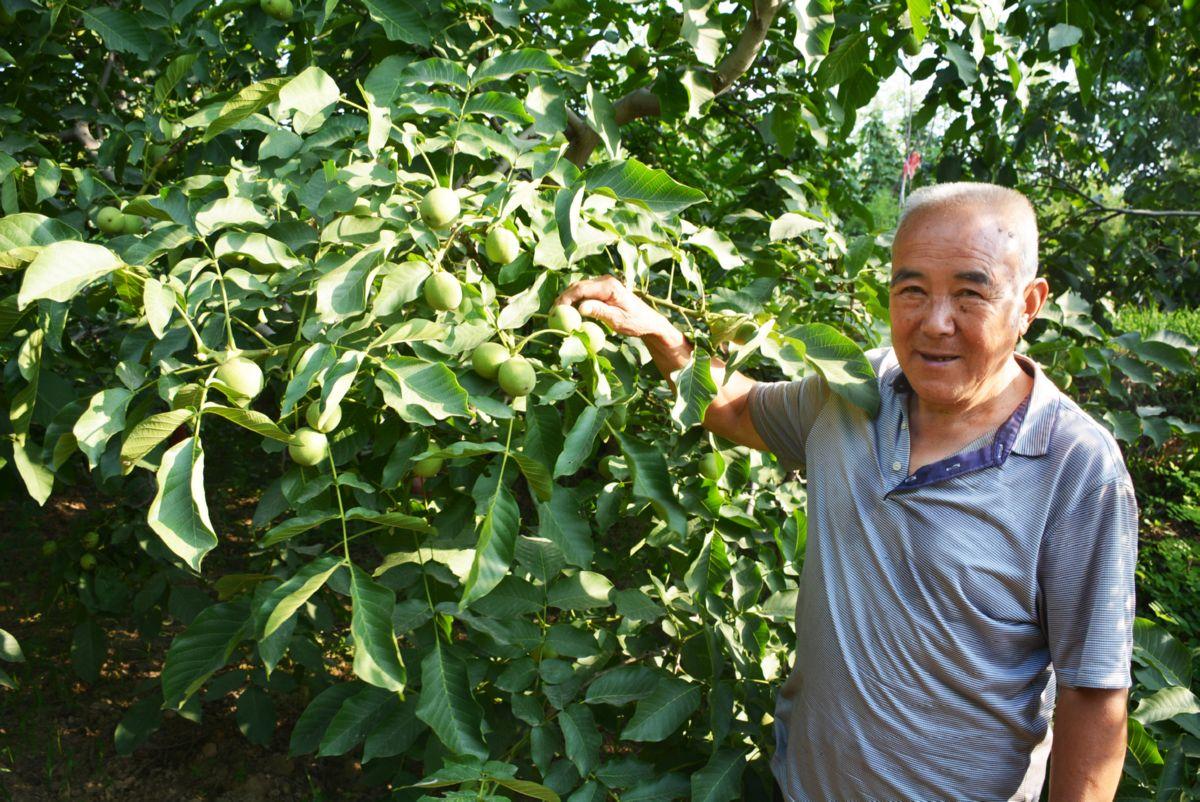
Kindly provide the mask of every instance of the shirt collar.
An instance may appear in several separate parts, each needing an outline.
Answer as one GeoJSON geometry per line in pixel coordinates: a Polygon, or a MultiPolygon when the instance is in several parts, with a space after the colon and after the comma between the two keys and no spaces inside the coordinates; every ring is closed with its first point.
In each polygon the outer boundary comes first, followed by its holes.
{"type": "MultiPolygon", "coordinates": [[[[1034,384],[1026,404],[1022,404],[1001,427],[1001,432],[1012,423],[1019,427],[1011,448],[1011,452],[1026,456],[1044,456],[1047,452],[1050,438],[1059,410],[1059,391],[1036,362],[1022,354],[1013,354],[1022,368],[1033,377],[1034,384]]],[[[897,365],[895,377],[891,381],[891,388],[897,393],[909,393],[913,390],[907,378],[897,365]]]]}

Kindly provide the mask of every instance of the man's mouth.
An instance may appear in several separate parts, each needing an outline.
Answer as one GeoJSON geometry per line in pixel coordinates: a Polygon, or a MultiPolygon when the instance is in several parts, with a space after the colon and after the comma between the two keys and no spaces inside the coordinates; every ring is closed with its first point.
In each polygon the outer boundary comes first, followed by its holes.
{"type": "Polygon", "coordinates": [[[941,354],[929,352],[917,351],[918,355],[925,361],[932,364],[947,364],[960,358],[956,355],[950,354],[941,354]]]}

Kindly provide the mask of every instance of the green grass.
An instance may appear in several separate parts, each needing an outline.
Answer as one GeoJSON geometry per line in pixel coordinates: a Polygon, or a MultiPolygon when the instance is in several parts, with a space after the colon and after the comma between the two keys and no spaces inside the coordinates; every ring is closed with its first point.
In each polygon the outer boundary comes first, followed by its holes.
{"type": "Polygon", "coordinates": [[[1152,307],[1126,306],[1117,311],[1115,323],[1119,329],[1127,331],[1137,331],[1145,337],[1157,331],[1165,329],[1185,335],[1194,342],[1200,343],[1200,308],[1180,308],[1168,311],[1152,307]]]}

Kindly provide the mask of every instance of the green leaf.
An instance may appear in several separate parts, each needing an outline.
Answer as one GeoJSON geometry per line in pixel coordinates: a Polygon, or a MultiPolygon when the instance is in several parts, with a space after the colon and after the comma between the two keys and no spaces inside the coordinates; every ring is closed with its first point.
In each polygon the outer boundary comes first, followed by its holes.
{"type": "Polygon", "coordinates": [[[564,254],[569,257],[578,247],[578,234],[583,224],[580,217],[581,208],[585,198],[584,187],[581,183],[570,187],[564,187],[558,190],[555,195],[555,218],[557,226],[557,230],[564,254]]]}
{"type": "Polygon", "coordinates": [[[431,42],[431,31],[427,21],[428,13],[425,7],[409,0],[363,0],[372,19],[383,27],[385,35],[389,40],[402,42],[428,49],[431,42]]]}
{"type": "Polygon", "coordinates": [[[150,60],[151,40],[134,15],[101,5],[81,11],[83,22],[91,30],[98,35],[109,49],[134,55],[144,60],[150,60]]]}
{"type": "Polygon", "coordinates": [[[148,454],[181,426],[194,416],[194,409],[181,408],[149,416],[136,425],[122,444],[120,455],[122,464],[127,473],[139,461],[148,454]]]}
{"type": "Polygon", "coordinates": [[[491,91],[474,94],[468,101],[464,110],[464,114],[479,114],[491,117],[499,117],[510,121],[527,124],[532,123],[533,119],[526,110],[522,101],[517,97],[507,93],[491,91]]]}
{"type": "Polygon", "coordinates": [[[518,74],[534,72],[539,73],[544,72],[548,73],[573,72],[544,51],[530,48],[518,51],[500,54],[484,61],[475,69],[471,76],[472,85],[479,86],[490,81],[503,80],[518,74]]]}
{"type": "Polygon", "coordinates": [[[411,696],[401,701],[397,695],[388,693],[386,700],[379,706],[378,716],[372,723],[365,740],[362,761],[366,763],[376,758],[384,758],[402,754],[408,750],[425,728],[424,724],[415,717],[415,699],[411,696]]]}
{"type": "Polygon", "coordinates": [[[469,77],[465,69],[457,62],[435,57],[412,63],[406,66],[400,76],[400,82],[407,84],[417,83],[428,86],[435,85],[447,85],[455,87],[461,90],[467,90],[469,83],[469,77]]]}
{"type": "Polygon", "coordinates": [[[80,449],[85,455],[91,468],[95,469],[110,438],[125,429],[125,411],[133,393],[123,388],[110,388],[96,393],[89,401],[86,409],[73,426],[72,432],[80,449]]]}
{"type": "Polygon", "coordinates": [[[57,194],[61,182],[62,170],[57,164],[47,158],[40,158],[33,176],[36,203],[40,203],[49,198],[53,197],[57,194]]]}
{"type": "Polygon", "coordinates": [[[166,329],[175,310],[176,297],[175,292],[170,286],[154,278],[150,278],[145,281],[142,298],[148,324],[157,338],[161,339],[166,334],[166,329]]]}
{"type": "Polygon", "coordinates": [[[924,40],[928,33],[928,20],[931,14],[931,0],[906,0],[906,3],[913,34],[919,42],[924,40]]]}
{"type": "Polygon", "coordinates": [[[202,138],[202,142],[207,142],[236,126],[278,99],[281,88],[289,82],[290,78],[286,76],[280,76],[255,83],[243,89],[223,105],[217,117],[208,125],[202,138]]]}
{"type": "Polygon", "coordinates": [[[204,557],[218,542],[209,517],[203,486],[204,455],[199,443],[193,436],[188,436],[165,452],[157,474],[157,493],[150,506],[147,519],[151,528],[171,551],[198,573],[204,557]]]}
{"type": "Polygon", "coordinates": [[[1150,620],[1138,617],[1134,623],[1134,633],[1133,655],[1135,660],[1158,670],[1169,684],[1190,688],[1192,679],[1192,658],[1186,647],[1156,623],[1150,620]]]}
{"type": "Polygon", "coordinates": [[[60,241],[46,246],[40,251],[25,271],[18,296],[18,306],[23,309],[35,300],[44,299],[62,302],[70,301],[77,293],[89,284],[119,269],[123,264],[119,258],[105,247],[94,244],[70,241],[60,241]]]}
{"type": "Polygon", "coordinates": [[[774,242],[785,239],[791,239],[801,236],[804,232],[825,226],[821,221],[800,213],[788,212],[779,217],[771,223],[769,234],[770,240],[774,242]]]}
{"type": "Polygon", "coordinates": [[[676,387],[676,397],[671,409],[671,418],[684,430],[701,425],[707,410],[718,391],[717,385],[711,374],[711,358],[707,353],[697,348],[685,366],[671,375],[676,387]]]}
{"type": "Polygon", "coordinates": [[[706,766],[691,776],[691,801],[696,802],[729,802],[742,798],[741,778],[746,766],[746,750],[722,749],[712,755],[706,766]]]}
{"type": "Polygon", "coordinates": [[[615,118],[615,112],[612,104],[606,96],[589,82],[586,89],[587,103],[587,122],[598,133],[608,155],[610,159],[619,159],[621,154],[619,126],[615,118]]]}
{"type": "Polygon", "coordinates": [[[240,426],[264,437],[285,443],[290,443],[293,435],[283,430],[273,421],[262,413],[250,409],[234,408],[212,403],[206,403],[203,409],[204,414],[212,414],[226,419],[240,426]]]}
{"type": "Polygon", "coordinates": [[[731,567],[726,546],[719,532],[713,530],[708,533],[698,555],[690,567],[684,578],[685,585],[692,594],[698,597],[708,594],[719,594],[730,577],[731,567]]]}
{"type": "Polygon", "coordinates": [[[541,462],[523,453],[517,452],[511,452],[510,457],[516,461],[535,497],[541,501],[549,501],[552,496],[553,483],[549,472],[541,462]]]}
{"type": "Polygon", "coordinates": [[[340,91],[335,81],[322,68],[311,66],[290,80],[279,89],[278,97],[280,113],[290,110],[295,110],[310,116],[316,115],[338,100],[340,91]]]}
{"type": "Polygon", "coordinates": [[[592,527],[582,513],[584,505],[580,492],[574,489],[553,485],[550,502],[537,504],[539,522],[538,535],[556,544],[569,564],[585,569],[591,565],[593,557],[592,527]]]}
{"type": "Polygon", "coordinates": [[[657,685],[660,675],[646,666],[630,665],[616,667],[597,676],[588,687],[585,699],[588,704],[602,704],[619,706],[645,698],[653,692],[657,685]]]}
{"type": "Polygon", "coordinates": [[[4,629],[0,629],[0,659],[9,662],[24,662],[25,658],[21,648],[17,639],[4,629]]]}
{"type": "Polygon", "coordinates": [[[114,731],[114,745],[116,753],[120,755],[128,755],[145,742],[159,729],[162,721],[162,694],[157,688],[147,696],[137,701],[128,709],[114,731]]]}
{"type": "Polygon", "coordinates": [[[491,779],[498,785],[521,795],[546,802],[560,802],[560,796],[547,786],[530,781],[510,778],[495,777],[491,779]]]}
{"type": "Polygon", "coordinates": [[[0,268],[14,268],[34,259],[41,248],[63,240],[80,240],[80,234],[74,228],[59,220],[32,213],[17,213],[0,218],[0,268]]]}
{"type": "Polygon", "coordinates": [[[554,478],[565,476],[573,476],[590,456],[594,447],[596,437],[604,426],[608,416],[607,408],[587,406],[579,414],[567,434],[563,448],[556,461],[553,473],[554,478]]]}
{"type": "Polygon", "coordinates": [[[328,555],[323,555],[302,567],[297,573],[271,591],[260,607],[258,613],[258,618],[262,622],[259,628],[258,639],[263,640],[269,637],[317,592],[342,564],[341,560],[328,555]]]}
{"type": "Polygon", "coordinates": [[[844,82],[865,65],[869,55],[868,33],[863,32],[847,34],[832,52],[822,61],[815,74],[815,81],[819,89],[829,89],[844,82]]]}
{"type": "Polygon", "coordinates": [[[655,688],[650,695],[639,701],[633,717],[621,733],[622,740],[653,742],[662,741],[672,734],[698,709],[701,699],[701,687],[670,676],[661,676],[655,688]]]}
{"type": "Polygon", "coordinates": [[[1155,740],[1149,735],[1142,724],[1135,719],[1129,718],[1127,722],[1128,732],[1128,752],[1145,774],[1152,774],[1155,769],[1151,767],[1162,766],[1164,762],[1155,740]]]}
{"type": "Polygon", "coordinates": [[[353,671],[358,677],[368,683],[398,693],[404,689],[407,677],[392,628],[392,616],[395,606],[395,595],[391,589],[373,581],[367,573],[351,563],[351,587],[352,609],[351,632],[354,643],[353,671]]]}
{"type": "Polygon", "coordinates": [[[632,488],[634,495],[649,501],[658,515],[666,521],[670,529],[679,534],[687,534],[687,515],[674,495],[664,458],[660,450],[627,434],[618,433],[617,437],[633,479],[632,488]]]}
{"type": "Polygon", "coordinates": [[[197,59],[197,55],[193,53],[185,53],[173,59],[155,82],[154,87],[154,93],[155,101],[161,105],[169,99],[175,88],[191,71],[192,67],[197,59]]]}
{"type": "Polygon", "coordinates": [[[473,697],[465,663],[447,649],[438,637],[431,650],[422,661],[420,695],[416,711],[417,717],[426,723],[449,750],[455,754],[472,755],[484,760],[489,753],[481,738],[482,711],[473,697]]]}
{"type": "Polygon", "coordinates": [[[692,2],[685,5],[681,30],[682,38],[690,44],[698,62],[708,67],[715,66],[720,55],[722,44],[726,38],[719,18],[714,19],[709,17],[710,2],[692,2]]]}
{"type": "Polygon", "coordinates": [[[519,509],[515,499],[504,483],[498,483],[481,523],[475,549],[475,556],[468,575],[463,585],[461,603],[464,607],[491,592],[510,570],[514,557],[515,543],[520,521],[519,509]]]}
{"type": "Polygon", "coordinates": [[[308,754],[317,750],[330,724],[347,699],[361,691],[366,686],[357,682],[333,684],[315,697],[300,716],[292,730],[289,747],[290,754],[295,755],[308,754]]]}
{"type": "Polygon", "coordinates": [[[1049,44],[1049,48],[1052,52],[1071,47],[1075,45],[1081,40],[1083,33],[1081,29],[1075,26],[1063,23],[1055,24],[1050,30],[1048,36],[1049,44]]]}
{"type": "Polygon", "coordinates": [[[273,700],[267,692],[255,685],[251,685],[246,688],[238,699],[235,717],[240,732],[250,743],[264,747],[270,743],[276,724],[276,712],[273,700]]]}
{"type": "Polygon", "coordinates": [[[557,719],[564,737],[565,753],[577,768],[581,776],[587,776],[599,761],[602,737],[590,708],[579,703],[568,706],[557,719]]]}
{"type": "Polygon", "coordinates": [[[946,56],[956,68],[960,80],[969,87],[975,83],[978,76],[978,69],[974,58],[960,45],[954,42],[945,42],[946,56]]]}
{"type": "Polygon", "coordinates": [[[637,203],[660,215],[674,214],[694,204],[708,200],[703,192],[676,182],[664,171],[650,168],[633,158],[621,161],[613,161],[594,166],[584,173],[583,179],[589,192],[603,191],[621,200],[637,203]]]}
{"type": "Polygon", "coordinates": [[[248,259],[258,268],[279,269],[288,269],[300,266],[301,262],[285,243],[257,232],[251,233],[236,231],[229,231],[222,234],[214,247],[214,254],[219,260],[232,255],[242,256],[248,259]]]}
{"type": "Polygon", "coordinates": [[[1200,704],[1190,688],[1175,686],[1161,689],[1141,699],[1131,716],[1145,725],[1171,719],[1181,715],[1200,714],[1200,704]]]}
{"type": "Polygon", "coordinates": [[[430,427],[437,421],[453,417],[469,417],[468,394],[458,382],[453,372],[444,364],[426,362],[417,358],[392,356],[386,360],[374,379],[383,396],[384,403],[393,409],[407,422],[430,427]]]}
{"type": "Polygon", "coordinates": [[[101,669],[107,657],[107,639],[105,633],[90,617],[75,627],[70,648],[71,665],[77,676],[89,684],[94,684],[99,680],[101,669]]]}
{"type": "Polygon", "coordinates": [[[583,610],[611,606],[612,582],[602,575],[591,571],[580,571],[577,573],[560,579],[550,588],[547,599],[548,605],[564,610],[583,610]]]}
{"type": "Polygon", "coordinates": [[[244,197],[224,197],[215,200],[207,205],[195,215],[194,222],[199,233],[205,236],[224,228],[238,226],[250,226],[265,227],[271,222],[259,207],[244,197]]]}
{"type": "Polygon", "coordinates": [[[879,406],[878,382],[870,363],[863,351],[855,343],[832,327],[825,324],[805,324],[788,332],[790,337],[800,340],[805,345],[804,357],[825,379],[836,393],[862,409],[872,418],[877,414],[879,406]]]}
{"type": "Polygon", "coordinates": [[[226,664],[236,647],[250,632],[249,600],[246,596],[234,601],[212,605],[201,611],[184,632],[176,636],[167,652],[161,676],[164,706],[169,709],[178,709],[199,690],[212,674],[226,664]]]}
{"type": "Polygon", "coordinates": [[[378,687],[371,686],[362,689],[344,701],[330,722],[320,742],[318,756],[322,757],[343,755],[356,747],[371,731],[383,712],[387,711],[389,701],[396,698],[393,693],[378,687]]]}

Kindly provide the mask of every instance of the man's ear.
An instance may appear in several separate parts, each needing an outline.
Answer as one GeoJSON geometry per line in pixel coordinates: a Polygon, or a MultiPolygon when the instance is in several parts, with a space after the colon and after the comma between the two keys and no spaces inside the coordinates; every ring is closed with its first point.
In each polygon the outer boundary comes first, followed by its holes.
{"type": "Polygon", "coordinates": [[[1024,333],[1039,315],[1047,300],[1049,292],[1049,285],[1045,278],[1037,277],[1026,285],[1023,294],[1023,308],[1021,316],[1021,332],[1024,333]]]}

